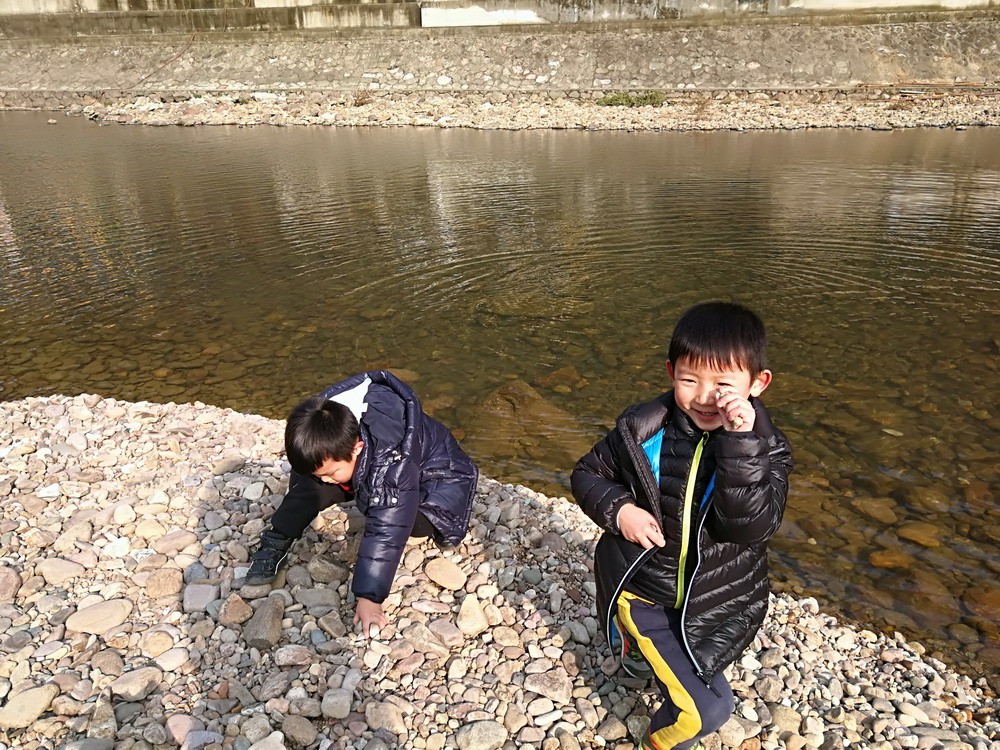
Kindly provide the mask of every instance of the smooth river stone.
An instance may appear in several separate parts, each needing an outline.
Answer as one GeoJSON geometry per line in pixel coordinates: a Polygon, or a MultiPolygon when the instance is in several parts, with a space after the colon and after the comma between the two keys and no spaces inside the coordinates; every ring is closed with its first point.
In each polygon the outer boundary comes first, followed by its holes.
{"type": "Polygon", "coordinates": [[[851,501],[851,506],[861,514],[870,519],[886,526],[891,526],[897,523],[898,519],[897,515],[894,510],[896,504],[893,500],[886,498],[860,498],[851,501]]]}
{"type": "Polygon", "coordinates": [[[173,672],[179,669],[190,660],[190,654],[188,649],[177,647],[169,649],[158,656],[155,660],[157,665],[165,672],[173,672]]]}
{"type": "Polygon", "coordinates": [[[0,603],[13,602],[15,597],[23,582],[20,573],[12,568],[4,567],[0,567],[0,603]]]}
{"type": "Polygon", "coordinates": [[[940,530],[938,526],[929,523],[918,521],[914,521],[905,524],[897,529],[897,535],[902,538],[916,543],[922,546],[931,548],[935,547],[939,547],[941,543],[938,536],[940,530]]]}
{"type": "Polygon", "coordinates": [[[254,611],[237,593],[231,593],[225,600],[221,606],[218,617],[219,624],[226,626],[241,624],[252,617],[254,611]]]}
{"type": "Polygon", "coordinates": [[[119,526],[132,523],[137,519],[137,515],[133,507],[127,503],[119,503],[114,507],[113,516],[115,524],[119,526]]]}
{"type": "Polygon", "coordinates": [[[183,609],[185,613],[205,612],[209,604],[219,598],[220,587],[212,584],[190,584],[184,589],[183,600],[183,609]]]}
{"type": "Polygon", "coordinates": [[[128,701],[138,701],[144,699],[158,687],[163,677],[163,672],[155,667],[144,667],[126,673],[114,680],[109,686],[112,693],[128,701]]]}
{"type": "Polygon", "coordinates": [[[433,559],[426,565],[425,572],[429,578],[443,588],[455,591],[462,589],[465,585],[467,577],[463,571],[454,563],[447,559],[438,557],[433,559]]]}
{"type": "Polygon", "coordinates": [[[384,729],[396,735],[407,733],[401,709],[396,705],[389,703],[373,703],[368,706],[365,715],[369,727],[375,730],[384,729]]]}
{"type": "Polygon", "coordinates": [[[336,719],[346,719],[350,713],[353,697],[352,692],[341,688],[329,690],[324,694],[321,705],[321,710],[324,717],[336,719]]]}
{"type": "Polygon", "coordinates": [[[254,614],[244,627],[243,633],[245,642],[252,647],[263,649],[270,649],[278,643],[282,635],[281,623],[284,610],[284,601],[280,595],[271,595],[258,608],[254,614]]]}
{"type": "Polygon", "coordinates": [[[469,594],[463,599],[457,619],[457,626],[461,632],[470,637],[475,637],[489,628],[489,624],[477,596],[473,594],[469,594]]]}
{"type": "Polygon", "coordinates": [[[442,618],[430,622],[428,626],[432,633],[446,646],[450,648],[460,647],[464,642],[464,635],[460,629],[448,619],[442,618]]]}
{"type": "Polygon", "coordinates": [[[135,535],[143,539],[154,539],[159,538],[165,535],[166,531],[165,527],[159,522],[154,519],[147,518],[140,521],[136,526],[135,535]]]}
{"type": "Polygon", "coordinates": [[[507,742],[509,735],[507,730],[502,725],[495,721],[486,720],[467,724],[459,729],[456,734],[456,744],[460,750],[498,750],[507,742]]]}
{"type": "Polygon", "coordinates": [[[83,574],[86,570],[84,566],[74,562],[60,558],[48,558],[41,561],[36,567],[36,572],[42,576],[49,585],[58,586],[83,574]]]}
{"type": "Polygon", "coordinates": [[[303,588],[298,590],[294,594],[295,600],[307,608],[323,606],[332,607],[338,607],[341,603],[341,598],[338,592],[334,589],[325,588],[321,589],[316,588],[312,589],[303,588]]]}
{"type": "Polygon", "coordinates": [[[529,691],[537,693],[553,701],[556,705],[567,704],[571,701],[573,685],[569,675],[562,669],[550,669],[544,672],[527,675],[524,682],[524,688],[529,691]]]}
{"type": "Polygon", "coordinates": [[[124,623],[132,611],[134,606],[132,602],[124,599],[118,599],[96,603],[84,608],[71,615],[66,622],[66,630],[98,635],[124,623]]]}
{"type": "Polygon", "coordinates": [[[155,658],[173,647],[174,641],[174,637],[169,633],[163,630],[149,630],[141,638],[140,643],[141,653],[150,658],[155,658]]]}
{"type": "Polygon", "coordinates": [[[289,741],[289,744],[294,747],[308,747],[314,742],[318,734],[316,727],[305,716],[291,715],[285,717],[282,723],[282,732],[289,741]]]}
{"type": "Polygon", "coordinates": [[[868,558],[869,562],[874,566],[880,568],[908,568],[915,563],[915,559],[904,551],[896,549],[890,549],[886,550],[879,550],[871,553],[868,558]]]}
{"type": "Polygon", "coordinates": [[[183,587],[183,572],[177,569],[164,568],[152,571],[146,580],[145,587],[147,596],[155,599],[178,594],[183,587]]]}
{"type": "Polygon", "coordinates": [[[177,554],[189,545],[195,543],[198,539],[197,534],[185,530],[175,529],[153,542],[151,546],[155,551],[169,556],[177,554]]]}
{"type": "Polygon", "coordinates": [[[115,740],[106,738],[88,737],[71,741],[63,746],[63,750],[113,750],[115,740]]]}
{"type": "Polygon", "coordinates": [[[249,750],[286,750],[285,738],[283,733],[279,731],[275,731],[266,737],[250,746],[249,750]]]}
{"type": "Polygon", "coordinates": [[[311,649],[302,645],[293,644],[280,647],[274,652],[274,661],[277,666],[293,666],[310,664],[313,658],[311,649]]]}
{"type": "Polygon", "coordinates": [[[191,733],[196,732],[204,731],[205,725],[201,720],[186,714],[176,713],[167,718],[165,725],[166,730],[169,738],[178,745],[183,745],[191,733]]]}
{"type": "Polygon", "coordinates": [[[963,596],[963,601],[972,612],[988,620],[995,622],[1000,621],[1000,586],[985,584],[970,587],[963,596]]]}
{"type": "Polygon", "coordinates": [[[58,686],[51,684],[26,690],[12,696],[0,711],[0,729],[21,729],[31,726],[47,709],[59,692],[58,686]]]}

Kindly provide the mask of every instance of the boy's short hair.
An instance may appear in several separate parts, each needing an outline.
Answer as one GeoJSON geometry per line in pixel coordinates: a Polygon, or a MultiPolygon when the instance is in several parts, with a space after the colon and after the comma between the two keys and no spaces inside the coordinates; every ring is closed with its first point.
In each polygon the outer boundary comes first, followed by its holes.
{"type": "Polygon", "coordinates": [[[688,309],[676,323],[669,346],[668,359],[673,366],[681,359],[687,357],[694,363],[705,365],[722,370],[731,367],[748,369],[752,379],[767,368],[767,338],[763,322],[754,312],[739,304],[715,301],[698,304],[688,309]]]}
{"type": "Polygon", "coordinates": [[[293,408],[288,417],[285,430],[285,451],[292,469],[299,474],[307,476],[313,473],[327,460],[348,461],[352,458],[353,450],[360,434],[358,422],[348,406],[317,396],[306,399],[293,408]]]}

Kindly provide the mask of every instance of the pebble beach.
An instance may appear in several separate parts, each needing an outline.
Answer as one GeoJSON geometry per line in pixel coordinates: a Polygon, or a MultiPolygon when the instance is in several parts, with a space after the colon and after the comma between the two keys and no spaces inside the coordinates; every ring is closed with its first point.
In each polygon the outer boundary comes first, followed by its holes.
{"type": "MultiPolygon", "coordinates": [[[[653,686],[620,677],[597,629],[591,561],[598,530],[570,501],[484,478],[478,488],[470,534],[457,550],[446,552],[418,539],[409,544],[386,607],[391,623],[368,641],[353,626],[349,577],[363,519],[352,507],[329,509],[295,547],[287,571],[272,587],[244,585],[249,556],[287,484],[288,467],[281,455],[283,422],[205,405],[136,403],[80,394],[0,402],[0,749],[135,750],[277,750],[281,748],[557,749],[634,748],[659,700],[653,686]]],[[[980,675],[959,675],[896,633],[880,633],[824,615],[813,599],[773,595],[768,619],[750,648],[727,672],[738,701],[734,717],[704,744],[707,750],[877,748],[1000,750],[1000,706],[980,675]]]]}
{"type": "Polygon", "coordinates": [[[903,92],[865,89],[850,93],[842,91],[699,92],[665,98],[660,105],[626,106],[601,106],[599,98],[542,93],[412,93],[251,91],[174,97],[149,95],[77,102],[67,106],[64,111],[104,123],[155,125],[256,125],[289,126],[293,125],[466,128],[485,130],[517,130],[542,129],[653,131],[727,130],[795,130],[809,128],[856,128],[882,130],[917,127],[963,128],[1000,125],[1000,94],[988,91],[936,93],[932,91],[903,92]]]}

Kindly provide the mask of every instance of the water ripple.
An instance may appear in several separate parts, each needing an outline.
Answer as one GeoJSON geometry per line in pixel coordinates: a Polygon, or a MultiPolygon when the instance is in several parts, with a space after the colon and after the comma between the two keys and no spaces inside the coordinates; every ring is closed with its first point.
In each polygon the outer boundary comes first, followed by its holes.
{"type": "Polygon", "coordinates": [[[797,467],[787,520],[774,549],[779,581],[831,598],[854,617],[876,617],[950,647],[944,622],[988,630],[964,602],[968,592],[994,585],[997,505],[995,373],[1000,272],[1000,137],[995,131],[824,132],[735,134],[501,133],[311,129],[153,129],[100,127],[72,118],[48,128],[43,115],[0,114],[0,397],[88,392],[136,400],[198,400],[280,418],[299,397],[363,367],[402,367],[436,415],[458,430],[488,474],[564,495],[570,467],[627,404],[668,388],[662,362],[671,324],[683,307],[710,297],[751,303],[768,321],[776,379],[765,398],[795,445],[797,467]],[[489,393],[516,385],[533,430],[517,435],[487,409],[489,393]],[[930,523],[939,531],[940,547],[914,545],[901,530],[911,523],[930,523]],[[910,576],[950,593],[921,607],[910,576]],[[890,549],[908,564],[884,569],[870,561],[890,549]],[[475,440],[500,433],[486,448],[475,440]]]}

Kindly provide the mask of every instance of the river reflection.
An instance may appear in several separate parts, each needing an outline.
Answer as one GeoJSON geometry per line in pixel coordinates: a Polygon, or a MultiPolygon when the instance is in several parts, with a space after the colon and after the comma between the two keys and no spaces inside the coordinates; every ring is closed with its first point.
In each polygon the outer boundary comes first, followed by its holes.
{"type": "Polygon", "coordinates": [[[456,429],[488,474],[564,495],[571,466],[624,407],[668,387],[662,364],[671,325],[686,306],[711,297],[744,301],[759,311],[770,329],[775,380],[765,399],[795,448],[797,464],[788,514],[772,555],[779,587],[810,594],[856,619],[914,634],[950,660],[995,674],[1000,663],[1000,518],[996,454],[1000,263],[1000,131],[970,131],[630,134],[625,133],[106,127],[68,118],[48,127],[42,114],[6,113],[0,124],[0,397],[89,392],[131,400],[200,401],[280,418],[302,397],[362,367],[393,367],[413,383],[431,411],[456,429]]]}

